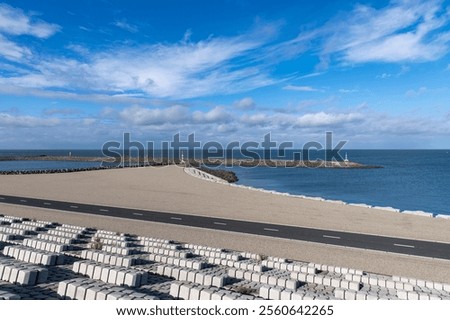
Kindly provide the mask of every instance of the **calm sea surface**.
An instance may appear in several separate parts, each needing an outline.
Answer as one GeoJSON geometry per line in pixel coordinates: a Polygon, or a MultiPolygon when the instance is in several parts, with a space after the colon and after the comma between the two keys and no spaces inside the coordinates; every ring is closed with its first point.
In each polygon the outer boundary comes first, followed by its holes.
{"type": "MultiPolygon", "coordinates": [[[[354,169],[350,170],[332,169],[289,168],[269,168],[265,167],[249,168],[235,167],[231,169],[239,176],[239,184],[300,195],[319,196],[328,199],[341,200],[354,203],[363,203],[379,206],[390,206],[404,210],[421,210],[438,214],[450,214],[450,150],[347,150],[348,158],[353,161],[365,164],[382,165],[382,169],[354,169]]],[[[63,168],[78,168],[99,166],[98,162],[42,161],[0,161],[0,170],[56,169],[63,168]]],[[[32,151],[10,150],[0,150],[0,156],[29,155],[68,155],[68,150],[46,150],[32,151]]],[[[78,156],[102,156],[101,152],[97,150],[74,150],[71,155],[78,156]]]]}

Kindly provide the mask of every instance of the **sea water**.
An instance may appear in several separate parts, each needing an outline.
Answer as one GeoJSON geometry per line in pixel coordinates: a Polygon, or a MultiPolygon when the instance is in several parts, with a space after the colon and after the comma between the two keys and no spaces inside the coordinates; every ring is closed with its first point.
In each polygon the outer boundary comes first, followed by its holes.
{"type": "MultiPolygon", "coordinates": [[[[437,214],[450,214],[450,150],[347,150],[340,153],[347,153],[349,160],[363,164],[384,166],[383,168],[373,169],[291,168],[274,168],[266,167],[244,168],[238,167],[228,168],[236,173],[239,179],[238,184],[293,194],[320,197],[333,200],[340,200],[350,203],[363,203],[375,206],[388,206],[404,210],[420,210],[437,214]]],[[[94,167],[99,166],[100,162],[44,161],[0,161],[0,170],[31,170],[94,167]]],[[[2,150],[0,156],[37,156],[41,155],[62,156],[67,156],[70,150],[2,150]]],[[[71,150],[72,156],[102,156],[101,150],[71,150]]]]}

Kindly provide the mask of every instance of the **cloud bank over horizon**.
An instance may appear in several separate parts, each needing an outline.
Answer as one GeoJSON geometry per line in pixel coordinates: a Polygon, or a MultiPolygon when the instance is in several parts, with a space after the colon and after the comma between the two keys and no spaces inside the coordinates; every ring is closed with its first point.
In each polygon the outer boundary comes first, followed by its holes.
{"type": "Polygon", "coordinates": [[[181,5],[180,12],[173,13],[176,23],[161,21],[170,11],[164,4],[146,4],[152,13],[146,15],[132,6],[120,10],[112,4],[104,4],[102,12],[87,10],[83,0],[77,5],[62,4],[56,7],[24,0],[19,8],[14,2],[0,4],[0,127],[4,133],[0,148],[47,148],[73,146],[81,148],[100,148],[103,142],[120,137],[123,132],[130,132],[140,139],[165,139],[178,132],[195,133],[203,139],[214,139],[223,142],[239,139],[259,139],[268,131],[280,139],[298,142],[322,138],[325,131],[332,131],[355,148],[450,148],[447,137],[450,132],[450,70],[450,5],[444,1],[426,1],[401,0],[383,4],[367,4],[356,2],[349,6],[329,5],[319,11],[317,3],[302,7],[295,1],[285,3],[291,14],[281,7],[242,5],[237,16],[235,4],[219,1],[218,7],[191,8],[181,5]],[[196,19],[196,9],[203,12],[203,20],[196,19]],[[311,19],[310,11],[318,15],[311,19]],[[192,19],[186,13],[192,11],[192,19]]]}

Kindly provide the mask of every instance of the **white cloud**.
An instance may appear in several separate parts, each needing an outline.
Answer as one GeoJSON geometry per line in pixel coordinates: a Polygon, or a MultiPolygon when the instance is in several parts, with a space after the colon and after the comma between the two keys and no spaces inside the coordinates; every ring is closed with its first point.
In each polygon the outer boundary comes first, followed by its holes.
{"type": "Polygon", "coordinates": [[[171,107],[162,109],[160,108],[155,108],[153,109],[136,106],[130,107],[125,109],[120,112],[120,117],[125,121],[130,124],[142,126],[154,125],[171,124],[179,124],[185,122],[189,116],[187,108],[180,106],[176,105],[171,107]]]}
{"type": "Polygon", "coordinates": [[[135,25],[130,24],[124,19],[120,20],[118,20],[114,22],[114,25],[117,27],[132,33],[135,33],[139,31],[138,27],[135,25]]]}
{"type": "MultiPolygon", "coordinates": [[[[225,94],[245,91],[269,85],[277,82],[268,75],[265,64],[254,63],[247,67],[243,60],[249,60],[266,41],[266,37],[256,32],[249,34],[226,38],[210,38],[195,43],[189,42],[183,42],[171,44],[142,45],[137,47],[123,47],[108,51],[90,54],[82,61],[62,57],[44,58],[30,62],[32,70],[27,73],[6,78],[0,78],[0,84],[41,89],[53,88],[68,89],[83,89],[95,93],[100,92],[112,94],[139,94],[155,98],[187,98],[219,94],[225,94]]],[[[71,46],[70,48],[81,53],[78,46],[71,46]]]]}
{"type": "Polygon", "coordinates": [[[424,61],[437,60],[448,52],[450,40],[450,33],[443,28],[449,24],[450,16],[446,10],[441,8],[441,1],[415,1],[401,0],[391,2],[387,7],[377,9],[364,5],[359,5],[348,15],[342,15],[333,20],[325,27],[317,31],[325,37],[322,54],[325,56],[336,53],[345,61],[350,63],[379,62],[424,61]]]}
{"type": "Polygon", "coordinates": [[[14,115],[7,113],[0,113],[0,127],[5,128],[18,128],[25,127],[23,128],[46,127],[50,127],[58,125],[60,122],[60,120],[56,118],[42,118],[26,115],[14,115]]]}
{"type": "Polygon", "coordinates": [[[314,92],[319,91],[319,90],[309,86],[302,86],[288,85],[283,87],[284,90],[300,91],[303,92],[314,92]]]}
{"type": "Polygon", "coordinates": [[[427,92],[429,90],[425,87],[420,87],[419,89],[415,90],[412,89],[408,90],[405,94],[405,96],[410,98],[412,97],[416,97],[423,94],[427,92]]]}
{"type": "Polygon", "coordinates": [[[364,120],[364,115],[357,113],[345,113],[335,114],[323,112],[316,113],[311,113],[303,115],[299,117],[295,120],[295,126],[300,127],[320,127],[329,126],[348,123],[364,120]]]}
{"type": "Polygon", "coordinates": [[[194,122],[203,123],[218,123],[229,122],[232,116],[222,107],[218,106],[206,112],[196,111],[192,112],[192,118],[194,122]]]}
{"type": "Polygon", "coordinates": [[[27,15],[20,9],[14,8],[6,4],[0,4],[0,32],[5,34],[16,35],[29,35],[34,36],[40,38],[47,38],[51,36],[60,30],[60,26],[53,24],[48,23],[36,18],[33,16],[27,15]]]}
{"type": "Polygon", "coordinates": [[[31,51],[27,48],[21,46],[7,39],[0,34],[0,55],[9,60],[17,61],[31,55],[31,51]]]}
{"type": "Polygon", "coordinates": [[[234,102],[233,105],[235,107],[242,110],[251,110],[255,108],[256,106],[256,104],[254,100],[250,97],[246,97],[234,102]]]}

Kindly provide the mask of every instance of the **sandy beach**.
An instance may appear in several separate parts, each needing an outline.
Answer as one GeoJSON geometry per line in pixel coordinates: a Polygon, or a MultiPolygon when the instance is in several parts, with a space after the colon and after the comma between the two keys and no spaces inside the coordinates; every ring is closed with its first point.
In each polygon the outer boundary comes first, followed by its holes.
{"type": "MultiPolygon", "coordinates": [[[[0,176],[0,194],[123,207],[200,215],[335,230],[446,242],[450,242],[450,221],[409,215],[379,210],[277,195],[205,181],[188,175],[179,167],[171,166],[161,168],[149,167],[44,175],[0,176]]],[[[101,228],[214,246],[262,253],[313,262],[353,267],[379,273],[396,274],[439,281],[448,281],[449,261],[438,260],[295,241],[178,226],[87,215],[1,204],[0,209],[1,213],[101,228]]]]}

